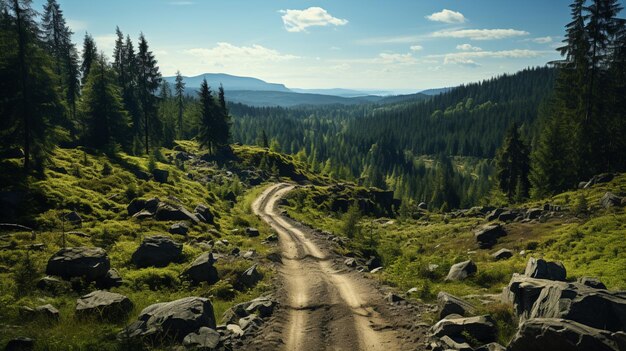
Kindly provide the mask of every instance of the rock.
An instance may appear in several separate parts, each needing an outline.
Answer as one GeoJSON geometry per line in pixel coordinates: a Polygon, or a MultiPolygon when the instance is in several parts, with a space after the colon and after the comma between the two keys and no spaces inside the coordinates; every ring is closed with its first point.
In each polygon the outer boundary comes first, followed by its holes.
{"type": "Polygon", "coordinates": [[[427,210],[428,207],[426,203],[425,202],[421,202],[418,204],[418,208],[422,210],[427,210]]]}
{"type": "Polygon", "coordinates": [[[246,259],[251,260],[256,256],[256,252],[253,250],[247,250],[242,256],[242,258],[246,259]]]}
{"type": "Polygon", "coordinates": [[[258,230],[258,229],[250,227],[249,227],[245,229],[245,232],[248,237],[258,237],[260,234],[258,230]]]}
{"type": "Polygon", "coordinates": [[[281,254],[276,252],[272,252],[272,253],[267,254],[266,258],[270,261],[276,263],[282,263],[282,258],[281,254]]]}
{"type": "Polygon", "coordinates": [[[257,265],[255,264],[242,273],[238,281],[243,287],[248,288],[252,288],[257,282],[261,280],[263,276],[262,275],[257,269],[257,265]]]}
{"type": "Polygon", "coordinates": [[[478,243],[480,248],[484,249],[488,249],[494,246],[499,238],[507,235],[507,233],[504,229],[501,224],[489,224],[491,225],[486,225],[480,228],[474,232],[475,238],[478,243]]]}
{"type": "Polygon", "coordinates": [[[53,277],[47,276],[42,278],[38,281],[36,285],[38,289],[54,294],[59,294],[68,291],[71,287],[69,282],[60,280],[53,277]]]}
{"type": "Polygon", "coordinates": [[[133,305],[129,298],[123,295],[102,290],[98,290],[83,296],[77,300],[76,311],[76,315],[80,317],[94,317],[105,320],[118,320],[126,316],[132,311],[133,305]]]}
{"type": "Polygon", "coordinates": [[[213,265],[216,261],[214,258],[212,253],[206,252],[197,257],[194,261],[183,273],[184,276],[189,278],[194,284],[198,284],[201,282],[206,282],[210,285],[215,284],[219,279],[218,271],[213,265]]]}
{"type": "Polygon", "coordinates": [[[379,272],[383,270],[383,267],[378,267],[373,269],[369,272],[373,274],[374,274],[379,272]]]}
{"type": "Polygon", "coordinates": [[[75,277],[80,277],[90,281],[94,281],[100,278],[105,277],[110,268],[110,262],[106,253],[103,249],[95,247],[69,247],[60,250],[49,259],[46,270],[46,274],[58,276],[68,280],[75,277]]]}
{"type": "Polygon", "coordinates": [[[268,236],[265,240],[267,242],[277,242],[278,240],[278,236],[276,234],[272,234],[268,236]]]}
{"type": "Polygon", "coordinates": [[[203,326],[196,332],[191,333],[184,337],[183,341],[183,345],[188,348],[191,348],[195,350],[211,350],[215,349],[218,345],[220,340],[220,334],[215,330],[208,327],[203,326]]]}
{"type": "Polygon", "coordinates": [[[259,297],[249,302],[245,310],[248,314],[258,313],[260,317],[266,318],[272,315],[277,304],[276,300],[266,297],[259,297]]]}
{"type": "Polygon", "coordinates": [[[66,220],[75,224],[79,224],[82,223],[82,218],[77,212],[73,211],[65,215],[66,220]]]}
{"type": "Polygon", "coordinates": [[[207,205],[201,204],[199,204],[195,207],[194,212],[202,216],[204,222],[212,224],[213,222],[214,224],[214,216],[210,209],[207,205]]]}
{"type": "Polygon", "coordinates": [[[236,247],[232,249],[230,253],[233,256],[239,256],[239,255],[241,251],[238,247],[236,247]]]}
{"type": "Polygon", "coordinates": [[[39,306],[34,308],[26,307],[20,307],[19,312],[20,317],[29,319],[38,318],[42,318],[55,321],[59,321],[60,315],[59,310],[50,304],[39,306]]]}
{"type": "Polygon", "coordinates": [[[144,205],[143,209],[149,212],[155,214],[159,206],[161,203],[160,199],[156,197],[153,198],[151,198],[145,201],[145,205],[144,205]]]}
{"type": "Polygon", "coordinates": [[[365,264],[368,268],[370,271],[376,268],[381,267],[382,267],[382,263],[380,259],[378,257],[372,256],[365,262],[365,264]]]}
{"type": "Polygon", "coordinates": [[[626,331],[626,293],[592,288],[583,284],[530,278],[522,275],[514,274],[507,288],[505,288],[503,298],[514,305],[514,311],[521,321],[536,318],[561,318],[575,321],[594,328],[603,329],[611,331],[626,331]]]}
{"type": "Polygon", "coordinates": [[[494,342],[495,343],[490,343],[479,347],[473,350],[476,351],[506,351],[506,347],[494,342]]]}
{"type": "Polygon", "coordinates": [[[232,334],[236,337],[242,337],[244,334],[244,332],[241,327],[237,324],[228,324],[226,327],[227,331],[231,334],[232,334]]]}
{"type": "Polygon", "coordinates": [[[145,208],[146,203],[147,202],[143,199],[134,198],[128,205],[127,208],[127,212],[129,216],[132,216],[139,212],[145,208]]]}
{"type": "Polygon", "coordinates": [[[177,208],[170,205],[161,202],[156,210],[155,218],[160,221],[190,221],[195,224],[199,223],[199,219],[193,214],[181,206],[177,208]]]}
{"type": "Polygon", "coordinates": [[[35,341],[33,339],[25,337],[19,337],[9,340],[9,341],[5,347],[5,351],[29,351],[34,350],[35,341]]]}
{"type": "Polygon", "coordinates": [[[182,244],[176,242],[166,236],[157,235],[145,238],[137,250],[133,254],[131,258],[131,262],[140,268],[152,266],[158,267],[162,267],[166,266],[170,263],[179,260],[182,254],[182,244]]]}
{"type": "Polygon", "coordinates": [[[169,175],[169,171],[165,170],[157,169],[155,168],[152,172],[152,174],[154,178],[154,180],[160,183],[167,183],[169,175]]]}
{"type": "Polygon", "coordinates": [[[409,296],[414,296],[419,294],[419,289],[415,287],[414,287],[407,290],[406,295],[409,296]]]}
{"type": "Polygon", "coordinates": [[[105,276],[106,277],[101,278],[96,281],[96,286],[101,289],[108,289],[114,287],[118,287],[122,285],[123,284],[123,280],[116,269],[110,269],[105,276]]]}
{"type": "Polygon", "coordinates": [[[554,351],[616,351],[625,350],[626,344],[626,339],[622,333],[611,333],[603,330],[597,329],[572,321],[560,319],[549,319],[540,318],[524,321],[506,350],[510,351],[543,351],[547,350],[554,351]]]}
{"type": "Polygon", "coordinates": [[[484,343],[494,342],[496,338],[496,323],[489,315],[483,315],[485,316],[470,317],[466,318],[446,319],[441,320],[434,325],[431,329],[431,333],[435,336],[440,337],[447,336],[454,338],[463,337],[463,334],[469,334],[472,338],[484,343]]]}
{"type": "Polygon", "coordinates": [[[505,211],[501,213],[498,217],[498,220],[503,222],[507,222],[512,221],[518,216],[518,213],[514,211],[508,210],[510,211],[505,211]]]}
{"type": "Polygon", "coordinates": [[[578,284],[579,283],[590,287],[596,289],[607,289],[606,285],[599,280],[600,279],[589,277],[582,277],[577,280],[578,284]]]}
{"type": "Polygon", "coordinates": [[[594,176],[587,182],[583,185],[583,188],[589,188],[594,185],[597,184],[606,183],[611,181],[614,177],[614,175],[610,173],[602,173],[604,174],[599,174],[594,176]]]}
{"type": "Polygon", "coordinates": [[[538,219],[543,213],[543,209],[539,208],[532,208],[528,210],[527,210],[525,218],[532,220],[534,219],[538,219]]]}
{"type": "Polygon", "coordinates": [[[171,234],[183,235],[187,235],[189,228],[187,224],[183,222],[179,222],[174,224],[170,227],[169,232],[171,234]]]}
{"type": "Polygon", "coordinates": [[[447,276],[445,279],[447,281],[452,281],[463,280],[477,272],[477,266],[473,261],[469,260],[455,264],[451,267],[447,276]]]}
{"type": "Polygon", "coordinates": [[[606,192],[603,196],[599,201],[601,206],[607,209],[616,206],[621,206],[622,200],[622,198],[610,192],[606,192]]]}
{"type": "Polygon", "coordinates": [[[263,321],[260,317],[255,314],[251,314],[246,317],[239,319],[238,324],[245,334],[247,332],[258,329],[261,325],[263,321]]]}
{"type": "Polygon", "coordinates": [[[154,340],[162,340],[165,338],[169,338],[181,341],[188,335],[196,332],[203,327],[207,327],[215,330],[216,326],[213,307],[209,299],[200,297],[188,297],[169,302],[153,304],[145,308],[140,314],[137,321],[133,323],[122,332],[119,336],[121,338],[135,338],[150,337],[154,340]]]}
{"type": "Polygon", "coordinates": [[[494,209],[491,213],[490,212],[486,219],[489,221],[493,221],[497,219],[505,210],[501,208],[496,208],[498,209],[494,209]]]}
{"type": "Polygon", "coordinates": [[[492,254],[492,257],[496,260],[505,260],[511,258],[513,255],[513,251],[508,249],[503,248],[492,254]]]}
{"type": "Polygon", "coordinates": [[[137,219],[140,220],[141,220],[153,217],[154,215],[153,213],[146,210],[142,210],[139,212],[135,213],[132,217],[137,219]]]}
{"type": "Polygon", "coordinates": [[[473,350],[469,344],[462,339],[464,338],[457,338],[457,340],[455,340],[446,335],[445,335],[439,339],[447,348],[459,351],[473,351],[473,350]]]}
{"type": "Polygon", "coordinates": [[[355,258],[347,258],[344,262],[345,265],[353,268],[357,266],[358,264],[355,258]]]}
{"type": "Polygon", "coordinates": [[[396,303],[400,302],[405,301],[405,299],[398,295],[393,293],[389,293],[385,296],[385,300],[390,303],[396,303]]]}
{"type": "Polygon", "coordinates": [[[186,161],[190,159],[191,159],[191,157],[187,152],[181,151],[179,152],[177,152],[175,158],[180,161],[186,161]]]}
{"type": "Polygon", "coordinates": [[[524,275],[533,278],[553,280],[561,281],[565,281],[566,277],[566,271],[562,263],[558,262],[552,262],[546,261],[542,259],[536,259],[531,257],[528,262],[525,271],[524,275]]]}
{"type": "Polygon", "coordinates": [[[439,313],[440,318],[442,319],[449,315],[453,314],[457,314],[461,316],[465,316],[474,312],[475,308],[471,304],[457,297],[442,291],[438,293],[437,298],[439,313]]]}

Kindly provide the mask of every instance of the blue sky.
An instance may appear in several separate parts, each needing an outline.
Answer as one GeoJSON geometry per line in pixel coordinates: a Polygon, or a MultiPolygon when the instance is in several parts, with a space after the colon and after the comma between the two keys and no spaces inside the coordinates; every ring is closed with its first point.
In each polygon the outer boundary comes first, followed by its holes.
{"type": "MultiPolygon", "coordinates": [[[[256,77],[267,81],[282,83],[294,88],[342,88],[410,91],[456,85],[543,64],[558,57],[555,48],[562,39],[565,24],[569,21],[569,0],[457,0],[453,1],[399,0],[337,0],[333,1],[267,0],[110,0],[106,1],[58,0],[75,34],[75,40],[81,42],[86,30],[94,36],[100,49],[109,55],[112,51],[116,24],[135,40],[142,31],[156,55],[163,75],[172,75],[178,70],[187,75],[215,72],[256,77]]],[[[37,0],[33,3],[39,8],[45,0],[37,0]]]]}

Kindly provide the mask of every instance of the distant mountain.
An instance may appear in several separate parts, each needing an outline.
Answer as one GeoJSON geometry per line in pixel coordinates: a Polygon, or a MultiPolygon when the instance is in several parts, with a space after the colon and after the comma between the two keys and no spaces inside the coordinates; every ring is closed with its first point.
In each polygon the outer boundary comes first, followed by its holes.
{"type": "Polygon", "coordinates": [[[373,92],[371,91],[366,91],[347,89],[338,88],[328,89],[308,89],[294,88],[290,88],[290,90],[295,92],[302,93],[329,95],[345,97],[358,97],[372,95],[378,95],[383,96],[390,95],[390,92],[380,91],[373,92]]]}
{"type": "MultiPolygon", "coordinates": [[[[236,90],[267,91],[290,92],[290,90],[282,84],[270,83],[264,81],[256,78],[235,76],[226,74],[216,73],[207,73],[191,77],[183,77],[187,88],[191,90],[197,90],[200,86],[203,79],[206,79],[210,87],[215,91],[220,84],[222,84],[225,90],[231,91],[236,90]]],[[[171,84],[175,84],[175,77],[172,76],[163,78],[171,84]]]]}
{"type": "Polygon", "coordinates": [[[446,88],[429,89],[421,91],[420,90],[420,94],[429,95],[427,96],[432,96],[441,94],[446,93],[453,89],[453,88],[448,87],[446,88]]]}

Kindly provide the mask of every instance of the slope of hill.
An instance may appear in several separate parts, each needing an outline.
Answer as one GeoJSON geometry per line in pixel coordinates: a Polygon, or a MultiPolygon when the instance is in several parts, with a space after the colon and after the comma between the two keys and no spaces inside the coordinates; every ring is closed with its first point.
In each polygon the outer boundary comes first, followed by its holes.
{"type": "MultiPolygon", "coordinates": [[[[235,76],[227,74],[217,73],[208,73],[190,77],[183,77],[186,86],[190,91],[194,91],[198,89],[205,78],[209,85],[215,89],[221,84],[222,84],[225,90],[241,90],[268,91],[289,92],[291,91],[282,84],[270,83],[256,78],[235,76]]],[[[175,84],[175,77],[171,76],[162,78],[171,84],[175,84]]]]}

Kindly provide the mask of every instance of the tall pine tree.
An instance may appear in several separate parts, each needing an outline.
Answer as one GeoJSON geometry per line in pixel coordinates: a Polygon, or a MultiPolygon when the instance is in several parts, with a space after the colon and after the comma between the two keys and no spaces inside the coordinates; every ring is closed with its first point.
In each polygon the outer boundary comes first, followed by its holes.
{"type": "Polygon", "coordinates": [[[184,135],[184,126],[183,119],[185,107],[185,97],[184,99],[185,91],[185,83],[183,77],[179,71],[177,71],[175,81],[175,95],[177,110],[177,138],[182,139],[184,135]]]}
{"type": "Polygon", "coordinates": [[[162,134],[162,124],[158,115],[157,99],[155,93],[159,87],[161,82],[161,76],[157,62],[153,54],[149,49],[148,44],[143,34],[141,34],[139,40],[139,49],[136,60],[137,68],[137,91],[141,108],[144,139],[144,146],[146,154],[150,154],[151,140],[155,145],[162,134]]]}
{"type": "Polygon", "coordinates": [[[498,152],[496,160],[497,174],[497,179],[500,190],[507,195],[510,202],[516,197],[522,199],[528,197],[528,192],[530,187],[529,182],[530,165],[528,148],[521,138],[517,125],[514,123],[507,132],[502,146],[498,152]]]}

